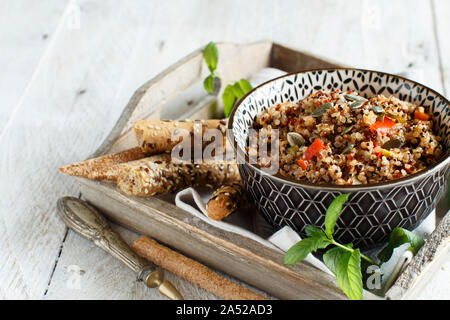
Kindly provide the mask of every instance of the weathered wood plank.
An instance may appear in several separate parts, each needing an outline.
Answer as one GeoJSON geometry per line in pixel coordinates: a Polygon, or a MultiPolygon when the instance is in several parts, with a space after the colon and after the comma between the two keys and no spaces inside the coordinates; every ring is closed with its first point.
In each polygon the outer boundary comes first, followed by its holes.
{"type": "Polygon", "coordinates": [[[450,11],[450,2],[445,0],[431,0],[433,8],[433,12],[435,27],[435,34],[437,41],[437,46],[439,50],[440,65],[442,74],[442,79],[444,87],[444,93],[448,96],[450,93],[450,58],[449,54],[450,50],[450,40],[448,36],[448,30],[450,30],[450,22],[448,18],[450,11]]]}
{"type": "Polygon", "coordinates": [[[47,51],[57,32],[57,27],[62,15],[67,7],[68,1],[52,0],[40,3],[23,0],[0,2],[0,45],[2,49],[0,52],[0,96],[2,99],[2,106],[0,109],[0,133],[2,132],[11,114],[15,109],[17,104],[21,103],[21,97],[29,84],[33,79],[33,75],[39,67],[41,60],[47,51]]]}
{"type": "Polygon", "coordinates": [[[0,261],[2,273],[0,284],[3,296],[7,298],[41,298],[46,290],[66,228],[54,213],[56,200],[60,195],[77,195],[79,191],[72,180],[64,178],[57,172],[56,168],[77,158],[84,159],[98,146],[112,126],[129,96],[126,92],[123,101],[117,98],[129,71],[123,63],[133,54],[133,43],[137,42],[136,27],[128,28],[131,19],[121,23],[121,17],[131,14],[125,2],[108,13],[98,3],[84,2],[80,4],[81,18],[80,29],[62,28],[55,45],[40,63],[40,71],[35,74],[33,82],[0,137],[0,189],[2,193],[0,231],[0,261]],[[101,29],[96,28],[98,22],[104,14],[109,14],[113,24],[101,29]],[[117,35],[122,38],[123,48],[116,50],[117,35]],[[93,15],[95,19],[83,19],[84,15],[93,15]],[[96,121],[100,118],[105,119],[102,125],[96,121]],[[110,33],[109,39],[103,35],[110,33]]]}
{"type": "Polygon", "coordinates": [[[56,33],[68,1],[48,1],[44,3],[31,3],[26,0],[0,3],[0,76],[0,95],[2,102],[0,109],[0,153],[1,173],[0,188],[2,195],[0,202],[0,268],[2,275],[0,282],[0,295],[3,299],[36,298],[41,297],[46,287],[62,237],[64,228],[52,218],[42,213],[50,210],[53,205],[45,200],[50,186],[55,180],[42,175],[34,175],[30,176],[30,172],[46,166],[47,156],[45,147],[40,151],[33,153],[41,144],[30,145],[26,138],[31,131],[37,131],[39,126],[46,122],[44,117],[40,121],[32,121],[27,115],[29,106],[26,98],[21,99],[22,93],[33,91],[27,87],[34,78],[34,70],[44,62],[48,45],[56,33]],[[10,119],[15,114],[19,122],[10,119]],[[40,191],[39,184],[45,185],[40,191]]]}

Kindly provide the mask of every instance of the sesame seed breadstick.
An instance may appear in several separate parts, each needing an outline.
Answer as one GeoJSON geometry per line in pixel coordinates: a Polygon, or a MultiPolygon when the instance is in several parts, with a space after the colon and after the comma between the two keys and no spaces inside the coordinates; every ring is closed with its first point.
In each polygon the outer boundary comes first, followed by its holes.
{"type": "Polygon", "coordinates": [[[234,183],[222,185],[217,189],[214,192],[212,196],[209,200],[206,207],[207,214],[211,219],[219,221],[226,217],[237,209],[242,201],[243,195],[243,188],[239,182],[234,182],[234,183]]]}
{"type": "Polygon", "coordinates": [[[267,298],[248,289],[221,276],[198,262],[191,259],[160,244],[155,241],[144,236],[142,236],[132,243],[132,248],[141,256],[154,263],[162,268],[166,269],[175,274],[222,298],[229,300],[266,300],[267,298]]]}
{"type": "Polygon", "coordinates": [[[160,120],[140,120],[136,121],[134,128],[138,144],[144,152],[164,152],[172,150],[182,139],[181,135],[176,141],[172,140],[172,134],[177,135],[182,133],[182,130],[186,130],[192,138],[194,135],[194,131],[198,130],[199,135],[203,136],[206,130],[211,129],[219,129],[224,138],[223,142],[225,142],[226,120],[210,119],[208,120],[182,120],[178,121],[160,120]],[[195,127],[193,123],[197,123],[195,127]]]}
{"type": "Polygon", "coordinates": [[[89,179],[98,180],[116,181],[120,168],[120,164],[139,159],[144,158],[149,155],[148,153],[142,152],[140,147],[136,147],[131,149],[126,150],[116,153],[106,155],[76,163],[61,167],[58,169],[64,173],[73,176],[81,177],[89,179]]]}
{"type": "Polygon", "coordinates": [[[212,187],[227,183],[238,181],[240,179],[239,174],[235,160],[225,161],[213,161],[203,162],[199,164],[185,163],[178,163],[171,161],[171,157],[168,153],[153,156],[121,165],[120,171],[117,181],[118,187],[124,192],[128,194],[140,196],[149,196],[171,192],[190,186],[205,186],[212,187]]]}

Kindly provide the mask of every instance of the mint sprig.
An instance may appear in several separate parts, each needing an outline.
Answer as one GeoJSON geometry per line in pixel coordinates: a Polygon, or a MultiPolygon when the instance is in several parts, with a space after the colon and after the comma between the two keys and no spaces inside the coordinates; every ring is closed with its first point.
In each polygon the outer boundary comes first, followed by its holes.
{"type": "MultiPolygon", "coordinates": [[[[332,245],[333,247],[327,250],[323,256],[323,261],[326,266],[336,277],[339,285],[348,298],[355,300],[363,299],[363,287],[361,267],[362,262],[368,263],[372,265],[379,265],[368,257],[362,254],[359,249],[354,249],[352,244],[340,244],[333,238],[334,228],[344,205],[348,200],[350,194],[341,194],[334,199],[327,209],[325,219],[325,230],[309,225],[305,227],[306,237],[291,247],[285,254],[284,259],[284,264],[293,264],[299,262],[307,257],[307,255],[320,249],[324,249],[332,245]]],[[[405,243],[411,243],[410,250],[415,254],[424,243],[423,239],[409,231],[401,228],[395,228],[391,233],[388,245],[379,253],[378,257],[381,264],[389,260],[392,255],[394,249],[405,243]]]]}
{"type": "Polygon", "coordinates": [[[328,250],[323,256],[324,264],[334,273],[343,292],[351,299],[362,299],[363,289],[361,267],[361,258],[365,259],[369,262],[375,264],[371,259],[361,254],[359,249],[353,249],[351,245],[343,245],[335,241],[333,237],[334,228],[344,205],[348,200],[350,194],[341,194],[334,199],[327,210],[325,220],[325,231],[313,226],[306,226],[305,231],[308,237],[303,239],[289,249],[286,253],[284,259],[286,264],[291,264],[296,263],[304,259],[309,253],[314,252],[319,249],[324,249],[330,245],[334,245],[334,247],[328,250]]]}
{"type": "MultiPolygon", "coordinates": [[[[219,92],[222,79],[216,72],[219,57],[219,53],[216,44],[210,41],[203,51],[204,60],[211,73],[204,79],[203,84],[206,91],[212,94],[216,94],[219,92]]],[[[224,106],[224,111],[225,117],[228,117],[237,100],[241,99],[244,95],[253,89],[252,85],[246,79],[242,79],[226,86],[222,95],[222,99],[224,106]]]]}

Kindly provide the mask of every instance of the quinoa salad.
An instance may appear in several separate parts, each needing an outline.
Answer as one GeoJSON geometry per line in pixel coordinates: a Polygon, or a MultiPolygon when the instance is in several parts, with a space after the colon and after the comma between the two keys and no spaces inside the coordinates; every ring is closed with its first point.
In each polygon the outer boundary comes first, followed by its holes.
{"type": "MultiPolygon", "coordinates": [[[[283,175],[297,180],[315,183],[325,183],[343,185],[368,184],[398,179],[417,172],[436,162],[444,151],[439,137],[432,132],[433,124],[431,117],[424,108],[395,98],[378,95],[368,99],[361,97],[357,91],[316,91],[298,103],[289,102],[275,105],[257,115],[252,127],[258,131],[259,138],[270,136],[272,130],[278,129],[279,139],[279,172],[283,175]]],[[[256,152],[250,146],[249,153],[256,152]]],[[[265,165],[260,160],[259,165],[265,165]]]]}

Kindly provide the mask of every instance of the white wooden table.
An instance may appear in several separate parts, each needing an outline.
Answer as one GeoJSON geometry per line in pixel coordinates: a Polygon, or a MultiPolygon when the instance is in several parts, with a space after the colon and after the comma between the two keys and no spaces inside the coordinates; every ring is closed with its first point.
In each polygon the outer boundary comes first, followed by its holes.
{"type": "MultiPolygon", "coordinates": [[[[425,84],[448,96],[450,92],[450,19],[450,0],[318,1],[205,0],[185,1],[164,0],[158,1],[136,0],[110,1],[16,0],[0,2],[0,195],[0,299],[67,299],[152,299],[161,297],[134,280],[134,275],[119,262],[65,227],[56,214],[56,199],[64,195],[78,195],[78,188],[74,181],[58,172],[58,166],[84,159],[102,142],[136,88],[182,57],[210,41],[248,42],[271,40],[357,67],[400,73],[425,84]]],[[[446,262],[418,298],[450,299],[450,263],[446,262]]],[[[186,298],[208,299],[214,296],[169,273],[168,278],[178,286],[186,298]]],[[[137,236],[121,228],[124,238],[131,240],[137,236]]]]}

